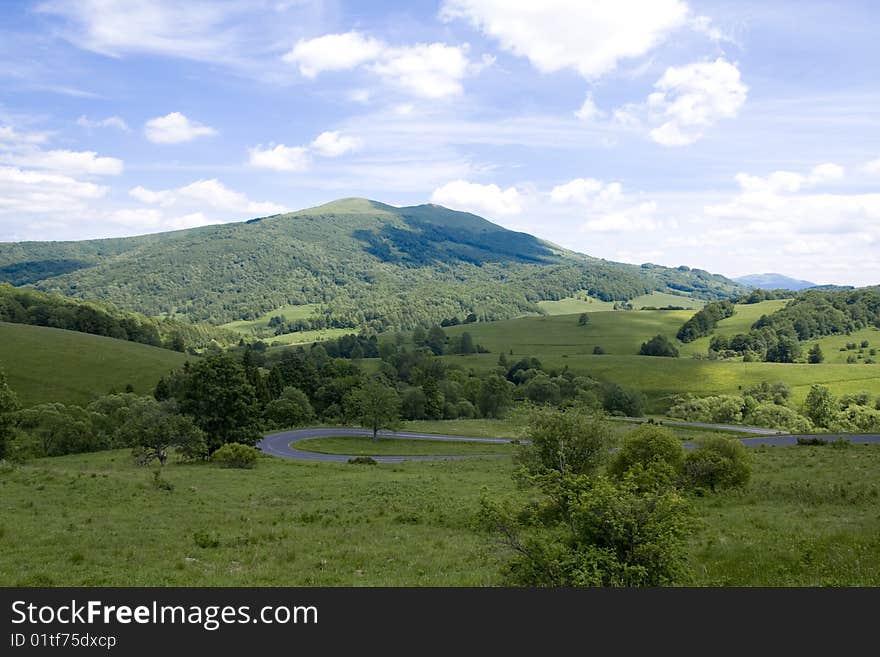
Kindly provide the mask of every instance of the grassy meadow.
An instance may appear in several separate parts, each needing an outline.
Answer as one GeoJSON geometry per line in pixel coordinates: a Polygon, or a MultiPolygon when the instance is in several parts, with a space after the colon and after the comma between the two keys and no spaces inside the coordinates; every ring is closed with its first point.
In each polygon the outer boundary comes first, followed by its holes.
{"type": "Polygon", "coordinates": [[[94,335],[52,328],[0,322],[0,366],[7,374],[10,386],[18,395],[23,405],[30,406],[46,402],[86,404],[94,397],[114,390],[120,392],[130,383],[136,392],[146,394],[151,392],[161,376],[183,365],[189,356],[166,349],[94,335]]]}
{"type": "Polygon", "coordinates": [[[360,456],[460,455],[465,456],[499,454],[513,454],[514,446],[509,443],[456,442],[437,440],[409,440],[393,438],[381,438],[374,440],[370,438],[342,436],[336,437],[331,436],[304,440],[296,444],[297,449],[318,453],[360,456]]]}
{"type": "MultiPolygon", "coordinates": [[[[0,470],[0,585],[321,586],[479,586],[500,584],[499,570],[506,557],[486,535],[472,526],[482,488],[491,496],[529,497],[532,492],[517,490],[511,479],[512,460],[502,457],[365,466],[325,463],[300,463],[262,456],[254,470],[221,469],[209,464],[165,466],[161,479],[173,488],[154,486],[150,469],[136,467],[125,450],[44,459],[0,470]]],[[[692,498],[702,521],[690,544],[692,585],[880,585],[880,516],[877,512],[880,472],[880,446],[852,446],[845,450],[821,446],[752,449],[753,479],[744,491],[692,498]]]]}
{"type": "MultiPolygon", "coordinates": [[[[838,347],[865,339],[880,348],[880,330],[866,329],[850,336],[830,336],[819,340],[826,355],[826,362],[820,365],[695,359],[693,355],[707,352],[709,337],[686,344],[675,341],[682,355],[678,359],[637,356],[641,343],[660,332],[673,339],[679,328],[694,312],[687,311],[624,311],[591,313],[588,325],[580,327],[577,314],[519,318],[505,321],[464,325],[446,329],[449,336],[468,331],[476,342],[488,348],[492,353],[472,356],[447,356],[447,361],[487,372],[497,366],[498,354],[505,353],[509,361],[525,356],[537,356],[544,366],[561,369],[567,367],[574,372],[604,378],[641,390],[648,396],[650,412],[663,412],[674,394],[685,392],[700,394],[733,393],[762,381],[784,381],[792,387],[796,401],[802,401],[813,384],[826,385],[837,395],[867,390],[880,395],[880,365],[845,364],[845,356],[859,351],[840,352],[838,347]],[[606,354],[594,356],[593,348],[601,346],[606,354]]],[[[785,301],[768,301],[756,304],[737,306],[735,315],[720,322],[715,333],[729,335],[746,331],[761,315],[770,313],[784,305],[785,301]]]]}
{"type": "MultiPolygon", "coordinates": [[[[603,301],[583,294],[554,301],[542,301],[537,304],[542,311],[549,315],[561,315],[588,312],[594,312],[613,311],[615,303],[603,301]]],[[[690,309],[698,309],[705,305],[705,301],[686,296],[659,292],[653,292],[632,299],[630,303],[634,309],[638,310],[646,306],[651,307],[678,306],[690,309]]]]}

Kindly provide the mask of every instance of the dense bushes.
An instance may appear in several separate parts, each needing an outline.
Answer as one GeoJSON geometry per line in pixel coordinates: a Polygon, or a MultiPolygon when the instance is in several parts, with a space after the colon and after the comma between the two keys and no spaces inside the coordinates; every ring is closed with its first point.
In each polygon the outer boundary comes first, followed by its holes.
{"type": "Polygon", "coordinates": [[[687,485],[693,488],[707,488],[713,492],[718,490],[745,486],[748,482],[751,474],[751,463],[745,447],[738,440],[721,437],[706,438],[693,450],[686,454],[683,465],[683,476],[687,485]]]}
{"type": "Polygon", "coordinates": [[[734,314],[734,305],[731,301],[710,302],[683,324],[676,335],[680,341],[687,343],[711,334],[720,320],[730,317],[734,314]]]}
{"type": "Polygon", "coordinates": [[[666,357],[672,357],[676,358],[680,355],[677,347],[664,335],[659,334],[641,345],[639,355],[666,357]]]}
{"type": "Polygon", "coordinates": [[[225,444],[216,451],[212,456],[212,460],[224,467],[231,468],[248,469],[254,467],[258,459],[260,452],[251,446],[233,442],[225,444]]]}

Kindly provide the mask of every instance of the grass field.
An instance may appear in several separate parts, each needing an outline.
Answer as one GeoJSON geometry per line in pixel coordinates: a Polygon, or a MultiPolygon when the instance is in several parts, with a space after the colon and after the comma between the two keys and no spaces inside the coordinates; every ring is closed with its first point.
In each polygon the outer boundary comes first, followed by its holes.
{"type": "MultiPolygon", "coordinates": [[[[114,451],[39,460],[26,466],[0,468],[0,585],[241,586],[371,585],[376,586],[481,586],[499,584],[499,568],[506,557],[472,522],[483,486],[490,496],[511,495],[529,498],[531,491],[518,491],[511,480],[512,461],[498,457],[371,466],[301,463],[262,457],[254,470],[228,470],[209,465],[170,464],[162,475],[174,488],[170,491],[153,487],[150,471],[134,466],[127,451],[114,451]]],[[[880,585],[880,515],[877,511],[880,447],[856,446],[845,449],[822,447],[767,448],[753,450],[754,480],[744,492],[693,498],[702,522],[690,545],[692,585],[880,585]]]]}
{"type": "Polygon", "coordinates": [[[306,440],[296,443],[297,449],[327,454],[337,454],[361,456],[465,455],[513,454],[514,445],[470,442],[456,442],[432,440],[379,439],[375,440],[367,437],[342,437],[325,437],[306,440]]]}
{"type": "MultiPolygon", "coordinates": [[[[498,354],[505,353],[509,361],[525,356],[537,356],[545,368],[568,369],[576,373],[596,376],[641,390],[648,396],[650,412],[659,413],[666,409],[672,395],[682,392],[702,394],[734,393],[762,381],[785,381],[793,388],[796,401],[803,401],[812,384],[826,385],[837,395],[865,390],[880,396],[880,364],[844,364],[845,356],[856,352],[838,352],[841,344],[866,339],[880,349],[880,331],[867,329],[851,336],[832,336],[821,340],[827,361],[820,365],[698,360],[692,357],[694,353],[706,353],[709,337],[687,344],[677,343],[681,353],[678,359],[635,356],[642,342],[661,332],[673,339],[679,328],[694,311],[620,311],[591,314],[588,326],[578,326],[578,315],[527,317],[491,323],[480,323],[447,328],[447,334],[456,335],[468,330],[476,342],[487,347],[493,353],[473,356],[448,356],[446,361],[479,371],[490,371],[497,366],[498,354]],[[605,355],[592,355],[594,346],[602,346],[605,355]]],[[[770,301],[757,304],[737,305],[735,315],[720,322],[715,332],[728,335],[746,331],[760,316],[778,309],[785,301],[770,301]]]]}
{"type": "MultiPolygon", "coordinates": [[[[614,302],[607,302],[582,294],[575,297],[571,297],[554,301],[542,301],[537,304],[547,315],[560,315],[587,312],[614,311],[614,302]]],[[[680,306],[686,308],[699,309],[707,302],[687,296],[656,292],[634,298],[630,302],[635,309],[640,309],[646,306],[658,307],[669,306],[680,306]]]]}
{"type": "Polygon", "coordinates": [[[245,333],[252,333],[261,330],[269,330],[269,323],[271,319],[276,316],[283,316],[286,320],[291,321],[299,319],[306,319],[312,315],[318,304],[304,304],[302,305],[286,305],[266,313],[254,320],[241,320],[230,322],[221,326],[223,328],[237,331],[245,333]]]}
{"type": "Polygon", "coordinates": [[[18,324],[0,323],[0,365],[8,375],[9,383],[24,405],[29,406],[52,401],[83,404],[98,395],[105,394],[112,390],[121,391],[130,383],[138,393],[150,393],[161,376],[183,365],[188,357],[177,352],[136,343],[87,334],[51,328],[18,324]]]}

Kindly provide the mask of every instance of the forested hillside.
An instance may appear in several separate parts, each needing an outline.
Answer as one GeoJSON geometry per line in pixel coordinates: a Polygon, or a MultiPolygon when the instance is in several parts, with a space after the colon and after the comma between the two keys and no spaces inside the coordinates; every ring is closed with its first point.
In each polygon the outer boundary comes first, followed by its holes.
{"type": "Polygon", "coordinates": [[[0,321],[5,322],[62,329],[182,351],[205,348],[212,344],[222,346],[236,343],[239,338],[234,332],[203,325],[169,319],[156,320],[133,312],[124,312],[103,304],[72,299],[28,289],[17,288],[0,282],[0,321]]]}
{"type": "Polygon", "coordinates": [[[563,298],[582,290],[602,300],[627,300],[654,290],[666,292],[683,291],[704,299],[722,298],[745,290],[728,279],[701,270],[615,263],[567,251],[527,234],[510,231],[474,215],[431,205],[399,208],[363,199],[346,199],[312,209],[249,221],[132,238],[61,243],[48,242],[0,244],[0,280],[74,298],[112,302],[118,307],[150,315],[221,324],[236,320],[248,320],[287,305],[317,304],[312,314],[297,323],[296,330],[331,328],[411,328],[473,313],[481,320],[500,319],[538,310],[537,301],[563,298]]]}

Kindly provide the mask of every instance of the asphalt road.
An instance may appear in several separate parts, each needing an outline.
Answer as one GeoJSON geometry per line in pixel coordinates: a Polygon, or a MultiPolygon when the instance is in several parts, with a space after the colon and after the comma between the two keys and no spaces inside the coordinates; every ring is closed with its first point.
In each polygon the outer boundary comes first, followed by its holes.
{"type": "MultiPolygon", "coordinates": [[[[370,438],[373,432],[356,428],[314,428],[282,432],[265,436],[257,447],[266,454],[278,457],[313,462],[348,462],[352,455],[324,454],[297,449],[294,444],[312,438],[349,436],[370,438]]],[[[378,432],[382,438],[499,444],[510,443],[509,439],[469,437],[407,432],[378,432]]],[[[786,435],[767,435],[757,437],[740,439],[746,447],[769,446],[788,446],[797,444],[797,438],[810,436],[786,435]]],[[[454,460],[473,457],[460,455],[426,455],[422,456],[373,456],[377,462],[393,463],[411,460],[454,460]]],[[[880,443],[880,434],[860,434],[856,435],[838,434],[824,434],[817,436],[827,441],[846,439],[855,444],[872,443],[880,443]]],[[[695,443],[684,443],[685,448],[693,448],[695,443]]]]}

